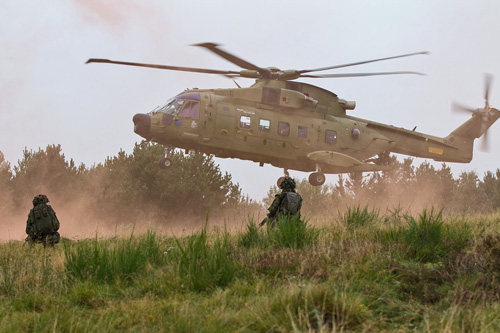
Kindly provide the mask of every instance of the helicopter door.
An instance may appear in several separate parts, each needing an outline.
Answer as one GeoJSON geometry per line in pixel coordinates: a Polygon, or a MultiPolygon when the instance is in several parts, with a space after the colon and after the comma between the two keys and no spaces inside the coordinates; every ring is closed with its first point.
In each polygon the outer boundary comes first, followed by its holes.
{"type": "Polygon", "coordinates": [[[232,144],[236,123],[236,118],[235,113],[234,106],[228,104],[218,103],[217,107],[217,111],[215,123],[214,133],[214,137],[227,140],[232,144]]]}

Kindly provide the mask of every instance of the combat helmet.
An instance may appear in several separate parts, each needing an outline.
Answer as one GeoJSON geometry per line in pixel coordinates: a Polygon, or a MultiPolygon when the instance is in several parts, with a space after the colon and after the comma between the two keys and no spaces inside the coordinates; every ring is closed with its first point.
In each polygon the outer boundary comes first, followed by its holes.
{"type": "Polygon", "coordinates": [[[294,191],[296,186],[295,180],[294,179],[290,177],[286,177],[280,184],[279,186],[282,190],[287,191],[294,191]]]}
{"type": "Polygon", "coordinates": [[[33,198],[33,205],[35,206],[39,204],[45,204],[49,202],[49,200],[47,196],[43,194],[39,194],[33,198]]]}

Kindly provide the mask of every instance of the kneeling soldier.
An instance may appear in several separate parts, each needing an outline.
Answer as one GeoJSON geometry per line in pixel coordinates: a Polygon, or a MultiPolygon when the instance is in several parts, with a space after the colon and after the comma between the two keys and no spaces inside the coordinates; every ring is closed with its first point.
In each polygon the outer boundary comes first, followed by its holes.
{"type": "Polygon", "coordinates": [[[285,216],[289,218],[296,215],[299,219],[301,215],[300,211],[302,203],[302,199],[300,195],[295,190],[296,184],[293,178],[287,177],[280,183],[279,187],[282,189],[282,192],[275,195],[275,199],[271,205],[268,209],[269,212],[267,216],[260,224],[260,227],[268,221],[272,227],[277,219],[285,216]]]}
{"type": "Polygon", "coordinates": [[[42,243],[46,247],[47,245],[52,246],[60,241],[60,234],[57,232],[60,226],[59,222],[54,211],[51,206],[46,204],[50,201],[49,200],[46,195],[40,194],[33,198],[33,207],[29,212],[27,221],[26,232],[29,236],[25,240],[32,246],[36,243],[42,243]]]}

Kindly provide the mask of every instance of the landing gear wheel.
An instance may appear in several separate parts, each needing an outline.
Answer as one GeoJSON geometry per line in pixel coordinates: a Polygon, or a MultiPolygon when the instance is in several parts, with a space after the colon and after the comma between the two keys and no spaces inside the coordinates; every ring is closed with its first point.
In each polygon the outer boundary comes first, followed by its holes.
{"type": "Polygon", "coordinates": [[[326,180],[326,178],[324,174],[320,172],[315,172],[309,175],[309,183],[314,186],[319,186],[324,184],[326,180]]]}
{"type": "Polygon", "coordinates": [[[280,186],[282,182],[282,181],[287,177],[283,176],[279,178],[278,177],[277,184],[278,188],[280,188],[280,186]]]}
{"type": "Polygon", "coordinates": [[[169,158],[162,158],[159,162],[159,167],[162,169],[170,169],[172,165],[172,160],[169,158]]]}
{"type": "Polygon", "coordinates": [[[363,176],[362,172],[355,172],[351,174],[352,178],[353,179],[355,183],[360,183],[362,182],[363,176]]]}

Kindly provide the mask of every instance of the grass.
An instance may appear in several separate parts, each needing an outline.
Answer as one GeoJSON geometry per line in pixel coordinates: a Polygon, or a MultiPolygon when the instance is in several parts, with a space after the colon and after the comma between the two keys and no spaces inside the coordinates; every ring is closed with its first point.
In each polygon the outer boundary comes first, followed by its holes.
{"type": "Polygon", "coordinates": [[[266,223],[263,228],[262,232],[259,232],[259,228],[251,217],[247,224],[247,230],[239,236],[238,244],[244,247],[275,248],[289,248],[300,249],[315,243],[318,238],[319,233],[317,229],[309,225],[307,221],[301,220],[298,216],[288,217],[281,216],[272,224],[266,223]]]}
{"type": "Polygon", "coordinates": [[[348,207],[346,211],[342,214],[343,215],[339,214],[339,220],[345,225],[352,228],[366,226],[374,222],[379,219],[379,214],[378,210],[373,209],[369,210],[367,205],[363,209],[358,205],[353,207],[348,207]]]}
{"type": "Polygon", "coordinates": [[[207,291],[214,288],[227,286],[241,269],[234,258],[235,250],[227,230],[221,233],[217,233],[214,237],[213,244],[209,244],[206,226],[197,234],[188,237],[186,241],[176,240],[177,249],[173,249],[170,253],[169,257],[176,267],[179,279],[184,282],[182,286],[184,286],[193,291],[207,291]]]}
{"type": "Polygon", "coordinates": [[[250,217],[242,231],[231,233],[224,229],[209,231],[207,227],[190,236],[177,238],[158,234],[154,231],[122,238],[96,238],[77,242],[65,240],[53,249],[45,249],[39,245],[31,249],[16,241],[0,244],[0,331],[200,331],[204,332],[227,331],[323,332],[332,331],[401,331],[494,332],[500,330],[500,236],[497,232],[500,226],[500,214],[476,216],[444,217],[441,212],[426,210],[413,217],[398,210],[381,215],[377,212],[354,207],[347,215],[353,222],[346,223],[346,214],[321,227],[316,227],[317,222],[281,221],[274,227],[259,228],[250,217]]]}
{"type": "Polygon", "coordinates": [[[128,239],[122,239],[113,242],[108,240],[98,240],[97,235],[94,240],[79,242],[71,247],[67,241],[63,243],[65,259],[65,267],[68,277],[72,280],[77,280],[81,281],[90,280],[100,283],[110,283],[116,280],[126,283],[132,282],[135,275],[144,270],[147,264],[159,265],[163,264],[165,260],[160,249],[160,243],[154,232],[148,231],[145,235],[135,238],[131,235],[128,239]]]}

